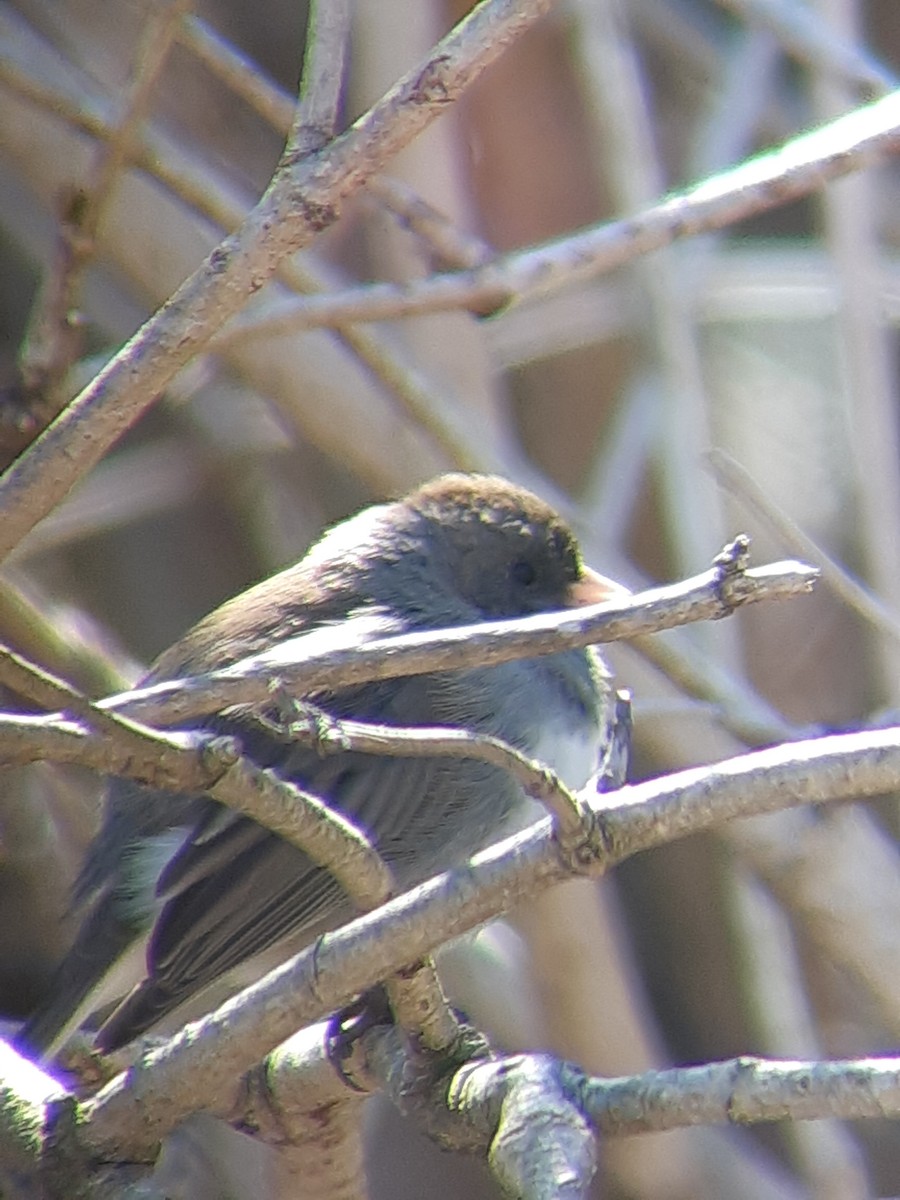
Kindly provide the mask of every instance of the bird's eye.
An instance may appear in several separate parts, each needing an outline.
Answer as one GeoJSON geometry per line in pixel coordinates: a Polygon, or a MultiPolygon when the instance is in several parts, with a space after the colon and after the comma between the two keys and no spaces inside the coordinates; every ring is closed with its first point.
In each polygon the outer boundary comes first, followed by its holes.
{"type": "Polygon", "coordinates": [[[511,577],[515,583],[524,586],[530,586],[535,580],[536,576],[536,572],[532,563],[527,560],[517,560],[512,565],[510,569],[511,577]]]}

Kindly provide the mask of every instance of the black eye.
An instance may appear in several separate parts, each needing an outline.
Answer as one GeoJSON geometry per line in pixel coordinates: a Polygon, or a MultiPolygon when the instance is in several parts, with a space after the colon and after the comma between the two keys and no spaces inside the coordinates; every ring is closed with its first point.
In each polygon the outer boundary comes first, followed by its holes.
{"type": "Polygon", "coordinates": [[[517,560],[512,565],[510,569],[510,574],[512,579],[515,583],[526,587],[531,585],[535,581],[536,575],[536,571],[532,563],[527,560],[517,560]]]}

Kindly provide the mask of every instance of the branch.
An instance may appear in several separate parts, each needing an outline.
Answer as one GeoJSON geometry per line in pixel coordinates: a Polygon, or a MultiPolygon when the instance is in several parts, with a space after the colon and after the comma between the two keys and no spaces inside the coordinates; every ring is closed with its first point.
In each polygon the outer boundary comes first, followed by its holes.
{"type": "Polygon", "coordinates": [[[340,100],[351,14],[349,0],[318,0],[310,9],[307,33],[307,46],[301,78],[301,100],[297,109],[292,136],[292,153],[300,157],[319,150],[334,137],[340,100]]]}
{"type": "Polygon", "coordinates": [[[506,303],[544,296],[601,275],[682,238],[718,230],[809,193],[831,181],[885,159],[900,147],[900,94],[892,94],[702,182],[636,214],[503,256],[475,270],[441,274],[410,284],[379,283],[356,287],[327,295],[271,301],[260,313],[246,313],[215,339],[217,349],[248,336],[294,333],[299,329],[387,319],[466,307],[492,311],[506,303]]]}
{"type": "MultiPolygon", "coordinates": [[[[346,1109],[346,1119],[358,1120],[354,1102],[379,1089],[445,1149],[486,1156],[500,1183],[517,1196],[582,1195],[595,1169],[597,1137],[631,1136],[700,1125],[733,1124],[741,1126],[783,1120],[900,1118],[900,1057],[822,1062],[776,1061],[744,1056],[723,1062],[615,1078],[591,1077],[575,1066],[543,1054],[493,1057],[487,1044],[471,1030],[451,1057],[420,1053],[394,1025],[371,1028],[356,1042],[350,1073],[334,1071],[330,1022],[301,1030],[245,1075],[228,1118],[277,1146],[307,1152],[320,1138],[329,1113],[346,1109]],[[576,1191],[560,1191],[561,1179],[576,1191]]],[[[53,1080],[0,1044],[8,1114],[0,1123],[0,1172],[37,1173],[40,1164],[51,1167],[62,1144],[43,1144],[33,1131],[70,1117],[71,1107],[53,1080]],[[22,1081],[32,1072],[27,1096],[22,1081]]],[[[78,1126],[68,1125],[69,1139],[78,1126]]]]}
{"type": "MultiPolygon", "coordinates": [[[[435,1072],[393,1026],[378,1026],[361,1036],[350,1070],[350,1083],[361,1092],[382,1090],[448,1149],[487,1152],[508,1081],[518,1071],[557,1072],[557,1084],[603,1136],[631,1136],[702,1124],[746,1124],[787,1120],[900,1118],[900,1056],[824,1062],[777,1061],[745,1056],[722,1062],[658,1070],[618,1078],[592,1077],[575,1066],[541,1054],[490,1056],[488,1048],[473,1035],[467,1062],[443,1065],[443,1104],[434,1105],[435,1072]]],[[[275,1111],[311,1111],[341,1099],[349,1083],[334,1072],[329,1044],[330,1022],[305,1028],[282,1044],[247,1077],[264,1072],[275,1111]]],[[[242,1102],[231,1114],[231,1120],[243,1120],[247,1114],[242,1102]]],[[[249,1092],[259,1095],[259,1089],[244,1082],[249,1092]]]]}
{"type": "Polygon", "coordinates": [[[273,675],[281,689],[293,694],[433,671],[492,665],[525,657],[543,656],[566,649],[633,638],[693,621],[722,618],[745,604],[809,594],[817,577],[816,569],[794,562],[781,562],[728,575],[726,587],[721,566],[678,584],[639,593],[629,599],[583,609],[455,628],[450,630],[380,638],[342,651],[304,652],[302,637],[286,641],[266,653],[206,675],[161,683],[101,701],[99,706],[155,724],[171,725],[237,704],[262,703],[271,698],[273,675]]]}
{"type": "MultiPolygon", "coordinates": [[[[242,660],[227,669],[120,694],[92,705],[66,685],[4,650],[0,656],[0,675],[15,672],[19,688],[46,704],[57,703],[82,718],[0,714],[0,761],[21,764],[44,759],[60,763],[74,763],[155,786],[177,790],[208,789],[223,775],[220,755],[201,734],[167,734],[137,722],[136,717],[165,726],[192,720],[237,704],[269,705],[276,694],[301,695],[319,687],[336,688],[369,680],[496,663],[630,637],[694,620],[727,615],[739,604],[804,594],[815,584],[816,571],[794,562],[734,572],[723,566],[682,583],[634,595],[626,601],[532,617],[373,640],[352,648],[304,653],[303,638],[291,639],[264,655],[242,660]],[[102,719],[113,719],[108,730],[99,730],[102,719]]],[[[562,812],[570,803],[555,779],[502,743],[453,730],[386,730],[370,724],[346,722],[333,726],[315,721],[310,729],[298,724],[292,735],[327,746],[349,737],[358,748],[396,754],[432,753],[478,757],[512,770],[529,793],[562,812]]]]}
{"type": "Polygon", "coordinates": [[[334,719],[330,715],[300,702],[301,720],[291,722],[288,735],[291,742],[315,747],[321,754],[349,751],[398,757],[475,758],[503,769],[513,777],[527,795],[541,802],[554,818],[561,837],[576,837],[582,831],[585,812],[577,797],[552,770],[539,761],[531,759],[501,739],[459,728],[412,726],[399,727],[345,719],[334,719]]]}
{"type": "Polygon", "coordinates": [[[383,902],[393,892],[392,874],[365,837],[349,820],[312,794],[241,756],[238,739],[200,734],[166,735],[99,708],[67,685],[0,646],[0,682],[42,704],[62,704],[81,719],[79,723],[51,718],[19,718],[0,715],[0,760],[20,762],[40,760],[75,763],[174,791],[202,791],[238,813],[244,813],[298,847],[332,872],[350,897],[364,910],[383,902]]]}
{"type": "Polygon", "coordinates": [[[551,7],[552,0],[482,0],[432,52],[323,153],[299,159],[290,141],[269,188],[238,231],[225,239],[196,271],[0,479],[0,509],[5,513],[0,539],[0,559],[4,558],[34,525],[52,509],[140,415],[153,403],[181,367],[209,343],[214,333],[274,274],[280,263],[338,218],[341,203],[454,101],[507,46],[551,7]]]}
{"type": "Polygon", "coordinates": [[[32,312],[20,355],[20,365],[26,389],[40,397],[48,420],[62,408],[63,397],[54,395],[81,347],[74,315],[84,274],[96,252],[97,232],[109,209],[111,197],[131,157],[133,143],[150,105],[152,94],[167,59],[187,0],[169,0],[150,12],[141,39],[122,110],[112,126],[109,137],[99,145],[87,179],[73,189],[60,228],[57,252],[32,312]]]}
{"type": "MultiPolygon", "coordinates": [[[[463,470],[491,470],[515,474],[499,441],[483,431],[477,449],[463,428],[457,407],[383,330],[347,326],[335,336],[394,397],[439,452],[432,462],[433,470],[449,464],[463,470]]],[[[64,90],[48,67],[38,67],[47,46],[7,15],[0,12],[0,37],[24,41],[15,63],[0,58],[0,84],[70,126],[102,141],[114,136],[115,126],[108,114],[109,103],[83,75],[64,90]]],[[[229,232],[240,225],[247,207],[236,198],[234,188],[207,167],[200,170],[160,129],[147,126],[133,146],[134,165],[219,227],[229,232]]],[[[193,51],[231,87],[239,76],[240,92],[286,135],[291,128],[294,100],[268,84],[262,75],[201,23],[189,18],[181,31],[193,51]],[[259,85],[247,96],[250,78],[259,85]],[[278,110],[277,120],[269,110],[273,102],[278,110]]],[[[256,385],[319,445],[332,443],[326,431],[334,421],[334,412],[325,421],[314,407],[303,406],[289,387],[274,385],[253,353],[237,353],[226,358],[230,366],[256,385]]],[[[335,287],[322,263],[314,265],[308,255],[303,262],[296,258],[283,261],[278,272],[281,283],[302,293],[335,287]]],[[[371,405],[383,402],[375,388],[360,397],[358,376],[353,385],[343,383],[336,394],[341,401],[344,425],[363,417],[378,422],[371,405]]],[[[355,467],[379,490],[398,482],[381,473],[390,438],[386,433],[382,451],[368,440],[355,467]]],[[[133,261],[107,229],[106,249],[113,256],[133,261]]],[[[54,193],[61,185],[54,179],[44,179],[44,187],[54,193]]],[[[141,257],[132,237],[128,247],[141,257]]],[[[154,230],[141,234],[152,240],[154,230]]],[[[199,245],[193,235],[187,241],[199,245]]]]}
{"type": "MultiPolygon", "coordinates": [[[[354,1054],[351,1082],[358,1090],[381,1090],[428,1135],[446,1149],[474,1153],[488,1160],[501,1178],[527,1173],[527,1160],[509,1136],[518,1126],[534,1136],[532,1189],[562,1158],[570,1179],[588,1180],[597,1137],[624,1137],[703,1124],[749,1124],[779,1120],[846,1119],[900,1117],[900,1057],[831,1062],[777,1062],[745,1057],[698,1067],[668,1069],[614,1079],[591,1077],[574,1066],[540,1054],[495,1057],[475,1039],[452,1060],[415,1053],[394,1028],[379,1026],[362,1036],[354,1054]],[[567,1140],[567,1153],[561,1155],[560,1134],[567,1140]]],[[[248,1076],[266,1084],[247,1088],[278,1113],[290,1112],[294,1119],[340,1101],[342,1082],[329,1068],[328,1025],[309,1028],[291,1038],[248,1076]]],[[[239,1122],[246,1115],[243,1105],[230,1116],[239,1122]]],[[[255,1122],[259,1109],[254,1107],[249,1115],[255,1122]]]]}
{"type": "Polygon", "coordinates": [[[582,794],[595,811],[598,831],[577,864],[562,854],[547,820],[475,857],[464,869],[444,874],[326,936],[134,1065],[126,1076],[119,1076],[85,1106],[84,1135],[96,1153],[150,1154],[159,1139],[202,1100],[228,1111],[235,1099],[235,1079],[301,1027],[337,1009],[378,980],[425,955],[441,943],[503,913],[525,899],[577,873],[598,875],[636,852],[737,818],[808,804],[882,794],[897,787],[900,780],[900,729],[893,728],[778,747],[597,797],[588,787],[582,794]]]}
{"type": "Polygon", "coordinates": [[[649,1073],[641,1080],[596,1080],[584,1092],[586,1107],[602,1132],[613,1134],[659,1131],[691,1124],[733,1123],[738,1125],[786,1119],[805,1120],[833,1117],[843,1119],[900,1117],[900,1057],[827,1062],[773,1062],[745,1056],[726,1062],[649,1073]]]}
{"type": "MultiPolygon", "coordinates": [[[[345,873],[341,861],[352,845],[369,846],[356,830],[317,798],[280,777],[274,769],[262,769],[241,755],[238,739],[193,732],[169,735],[115,716],[60,685],[41,692],[41,700],[73,700],[69,707],[81,721],[0,713],[0,761],[9,765],[45,761],[77,765],[169,791],[203,791],[298,845],[339,876],[345,873]],[[331,820],[336,828],[319,830],[318,823],[331,820]],[[329,843],[336,857],[329,857],[329,843]]],[[[312,746],[324,754],[351,751],[397,757],[469,758],[489,763],[509,772],[526,794],[542,803],[554,818],[561,841],[578,843],[590,812],[549,767],[526,756],[501,739],[451,727],[393,726],[334,718],[300,704],[308,719],[291,723],[285,735],[294,744],[312,746]]],[[[622,785],[631,724],[629,695],[619,693],[617,731],[604,765],[604,791],[622,785]]],[[[352,876],[344,885],[363,907],[382,902],[390,891],[390,878],[381,870],[361,895],[362,878],[353,879],[352,872],[370,873],[364,862],[357,859],[345,865],[352,876]]],[[[40,693],[34,682],[52,679],[0,646],[0,683],[23,678],[32,697],[40,693]],[[9,664],[18,662],[15,677],[8,670],[9,664]]]]}

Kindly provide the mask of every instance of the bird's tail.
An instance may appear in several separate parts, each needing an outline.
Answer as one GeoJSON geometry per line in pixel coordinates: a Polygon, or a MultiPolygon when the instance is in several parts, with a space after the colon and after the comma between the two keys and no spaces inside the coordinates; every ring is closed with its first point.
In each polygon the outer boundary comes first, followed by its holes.
{"type": "Polygon", "coordinates": [[[91,1013],[122,997],[144,973],[144,948],[146,940],[132,923],[116,919],[109,911],[110,906],[100,904],[84,921],[73,946],[52,977],[45,1000],[27,1021],[15,1038],[16,1045],[26,1056],[37,1061],[46,1061],[52,1058],[71,1035],[91,1013]]]}

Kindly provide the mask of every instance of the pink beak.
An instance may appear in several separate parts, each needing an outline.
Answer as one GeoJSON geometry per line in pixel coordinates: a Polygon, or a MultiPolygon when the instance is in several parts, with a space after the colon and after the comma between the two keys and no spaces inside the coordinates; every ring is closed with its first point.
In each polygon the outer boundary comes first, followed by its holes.
{"type": "Polygon", "coordinates": [[[616,599],[622,600],[631,594],[627,588],[585,566],[580,578],[567,589],[565,607],[582,607],[606,602],[616,599]]]}

